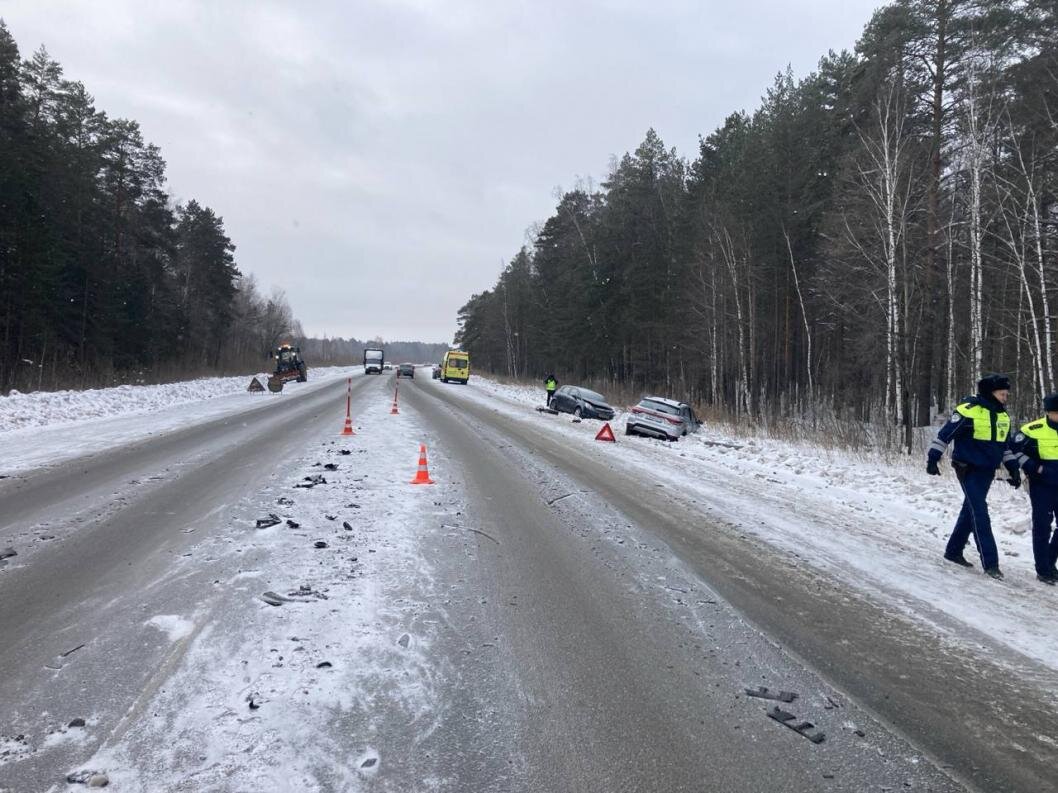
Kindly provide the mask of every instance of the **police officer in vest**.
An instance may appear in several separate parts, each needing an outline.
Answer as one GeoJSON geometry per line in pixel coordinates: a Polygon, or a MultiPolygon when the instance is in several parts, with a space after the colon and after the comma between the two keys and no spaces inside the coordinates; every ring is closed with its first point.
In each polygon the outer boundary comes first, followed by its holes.
{"type": "Polygon", "coordinates": [[[1058,394],[1050,394],[1043,399],[1044,417],[1022,426],[1014,439],[1014,447],[1019,463],[1029,480],[1029,494],[1032,507],[1032,538],[1035,567],[1038,580],[1049,585],[1058,584],[1058,571],[1055,566],[1058,559],[1058,531],[1052,532],[1052,519],[1058,509],[1058,394]]]}
{"type": "Polygon", "coordinates": [[[998,552],[991,528],[986,499],[997,469],[1002,462],[1010,472],[1009,483],[1016,488],[1021,484],[1020,470],[1009,441],[1010,421],[1005,405],[1009,397],[1010,381],[1004,375],[990,374],[978,381],[978,393],[957,406],[948,422],[942,426],[928,451],[927,472],[932,475],[939,475],[938,465],[949,442],[953,442],[952,465],[964,495],[963,505],[944,554],[946,560],[965,567],[974,566],[964,558],[964,550],[970,535],[974,537],[985,573],[996,579],[1004,578],[999,566],[998,552]]]}
{"type": "Polygon", "coordinates": [[[554,394],[558,384],[554,374],[549,374],[545,380],[545,386],[547,398],[547,406],[550,407],[554,394]]]}

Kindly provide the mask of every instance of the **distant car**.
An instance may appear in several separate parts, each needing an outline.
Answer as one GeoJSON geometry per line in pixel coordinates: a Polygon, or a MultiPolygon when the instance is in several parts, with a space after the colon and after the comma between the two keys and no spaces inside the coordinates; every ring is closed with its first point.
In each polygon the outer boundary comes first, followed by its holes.
{"type": "Polygon", "coordinates": [[[697,431],[702,424],[688,405],[674,400],[659,397],[649,396],[643,398],[632,410],[627,420],[625,430],[628,435],[645,435],[675,441],[689,433],[697,431]]]}
{"type": "Polygon", "coordinates": [[[440,365],[435,364],[432,368],[432,379],[441,379],[441,369],[440,365]]]}
{"type": "Polygon", "coordinates": [[[394,368],[392,363],[384,363],[383,368],[383,370],[391,370],[394,368]]]}
{"type": "Polygon", "coordinates": [[[397,377],[403,377],[414,378],[415,366],[410,363],[403,363],[398,366],[397,377]]]}
{"type": "Polygon", "coordinates": [[[614,418],[615,412],[602,395],[586,388],[564,385],[556,390],[551,402],[551,407],[560,412],[570,413],[579,418],[593,418],[608,421],[614,418]]]}

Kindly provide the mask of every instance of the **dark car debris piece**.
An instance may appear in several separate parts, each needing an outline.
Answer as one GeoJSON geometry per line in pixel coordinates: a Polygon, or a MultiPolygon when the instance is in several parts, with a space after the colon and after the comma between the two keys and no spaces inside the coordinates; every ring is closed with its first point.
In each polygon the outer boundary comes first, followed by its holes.
{"type": "Polygon", "coordinates": [[[272,606],[279,606],[284,603],[295,602],[290,598],[282,596],[272,591],[266,591],[259,596],[261,600],[272,606]]]}
{"type": "Polygon", "coordinates": [[[286,524],[288,528],[295,529],[300,528],[300,524],[292,519],[287,519],[286,524]]]}
{"type": "Polygon", "coordinates": [[[297,488],[311,488],[317,485],[327,484],[327,481],[323,475],[311,475],[303,478],[303,481],[295,486],[297,488]]]}
{"type": "Polygon", "coordinates": [[[273,513],[264,518],[260,518],[256,520],[256,528],[267,528],[279,524],[282,520],[275,514],[273,513]]]}
{"type": "Polygon", "coordinates": [[[323,549],[328,547],[327,542],[320,540],[314,542],[314,547],[318,549],[323,549]]]}
{"type": "Polygon", "coordinates": [[[748,688],[744,689],[747,696],[772,700],[788,703],[792,702],[798,697],[797,693],[786,691],[773,691],[766,687],[761,686],[754,689],[748,688]]]}
{"type": "Polygon", "coordinates": [[[277,500],[277,504],[285,506],[291,506],[295,503],[293,500],[287,497],[279,497],[277,500]]]}
{"type": "Polygon", "coordinates": [[[337,463],[326,463],[323,467],[329,471],[336,471],[339,467],[337,463]]]}
{"type": "Polygon", "coordinates": [[[824,742],[825,734],[816,729],[813,723],[806,721],[799,721],[796,715],[783,710],[779,706],[774,706],[766,712],[768,716],[794,731],[800,734],[812,742],[818,744],[824,742]]]}
{"type": "Polygon", "coordinates": [[[17,556],[17,553],[13,547],[7,547],[0,551],[0,559],[4,559],[12,557],[17,556]]]}

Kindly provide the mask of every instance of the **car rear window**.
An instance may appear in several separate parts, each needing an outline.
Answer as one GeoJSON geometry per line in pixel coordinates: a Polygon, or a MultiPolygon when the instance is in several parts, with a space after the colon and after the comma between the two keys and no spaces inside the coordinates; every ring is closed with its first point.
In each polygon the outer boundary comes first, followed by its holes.
{"type": "Polygon", "coordinates": [[[460,369],[466,368],[467,364],[467,360],[460,358],[450,358],[448,365],[453,368],[460,369]]]}
{"type": "Polygon", "coordinates": [[[640,407],[658,412],[665,413],[671,415],[680,415],[678,408],[653,400],[645,399],[640,402],[640,407]]]}

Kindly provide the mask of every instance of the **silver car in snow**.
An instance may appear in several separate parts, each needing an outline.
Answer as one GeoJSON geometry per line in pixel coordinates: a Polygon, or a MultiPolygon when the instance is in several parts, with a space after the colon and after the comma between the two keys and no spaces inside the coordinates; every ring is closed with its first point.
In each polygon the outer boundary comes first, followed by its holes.
{"type": "Polygon", "coordinates": [[[675,441],[692,432],[696,432],[702,424],[687,404],[666,398],[650,396],[641,399],[639,403],[630,410],[625,429],[627,435],[642,435],[675,441]]]}

